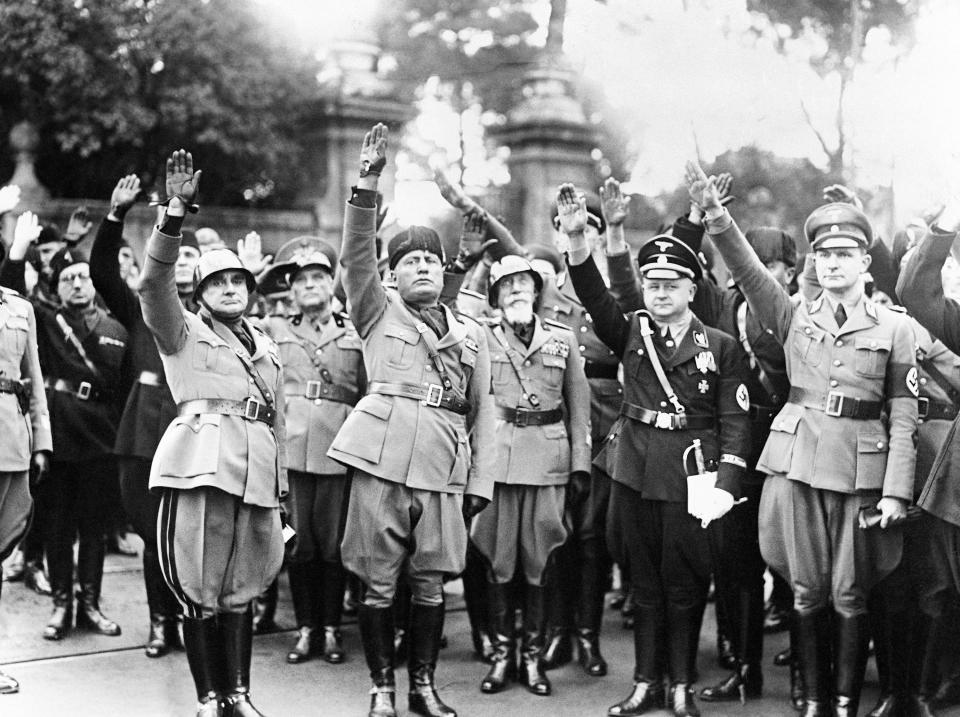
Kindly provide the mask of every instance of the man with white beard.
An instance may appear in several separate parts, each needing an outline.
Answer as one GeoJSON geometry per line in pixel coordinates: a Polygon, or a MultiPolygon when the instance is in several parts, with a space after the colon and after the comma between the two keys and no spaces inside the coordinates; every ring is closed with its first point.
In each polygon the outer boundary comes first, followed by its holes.
{"type": "Polygon", "coordinates": [[[544,281],[525,258],[509,254],[490,267],[488,302],[501,310],[502,319],[485,321],[497,421],[495,438],[496,482],[491,504],[472,521],[471,540],[488,563],[490,634],[495,646],[491,669],[480,685],[485,693],[501,692],[512,677],[516,663],[513,635],[514,606],[509,604],[508,586],[518,569],[524,578],[523,629],[519,679],[534,695],[547,696],[552,690],[542,664],[545,623],[543,593],[552,554],[563,544],[567,534],[563,521],[565,502],[577,500],[576,489],[589,477],[591,455],[590,426],[590,394],[576,338],[564,325],[541,319],[535,313],[544,281]],[[581,480],[569,481],[573,474],[581,480]]]}

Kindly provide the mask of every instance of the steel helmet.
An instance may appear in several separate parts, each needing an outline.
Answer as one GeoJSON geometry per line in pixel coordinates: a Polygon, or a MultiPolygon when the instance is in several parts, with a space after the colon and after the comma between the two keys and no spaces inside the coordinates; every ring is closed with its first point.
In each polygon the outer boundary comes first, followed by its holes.
{"type": "Polygon", "coordinates": [[[532,276],[536,291],[541,292],[543,285],[543,279],[526,258],[518,255],[506,255],[491,266],[488,281],[488,304],[496,309],[498,293],[498,286],[501,280],[508,276],[523,273],[528,273],[532,276]]]}
{"type": "Polygon", "coordinates": [[[202,291],[202,286],[207,279],[215,274],[230,270],[240,271],[245,275],[248,291],[252,294],[257,287],[255,278],[251,272],[244,267],[237,254],[227,248],[218,248],[201,255],[194,271],[194,300],[199,301],[202,291]]]}

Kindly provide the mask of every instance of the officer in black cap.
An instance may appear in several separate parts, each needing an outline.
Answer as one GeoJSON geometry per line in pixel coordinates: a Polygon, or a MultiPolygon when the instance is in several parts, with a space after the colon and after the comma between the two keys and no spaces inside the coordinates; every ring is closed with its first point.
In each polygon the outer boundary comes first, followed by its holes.
{"type": "Polygon", "coordinates": [[[601,278],[584,239],[585,210],[572,185],[562,185],[558,197],[561,221],[571,243],[568,259],[570,278],[593,319],[598,335],[624,363],[624,401],[618,418],[598,459],[612,478],[610,521],[617,521],[630,567],[635,601],[635,670],[632,694],[608,710],[612,717],[639,715],[665,706],[664,677],[669,677],[672,711],[679,717],[699,714],[691,687],[696,675],[696,647],[719,536],[704,527],[726,515],[735,502],[749,449],[747,370],[744,356],[733,337],[702,324],[689,307],[703,273],[696,253],[669,234],[656,236],[638,254],[645,309],[625,317],[601,278]],[[701,473],[716,470],[716,485],[705,493],[706,508],[695,516],[688,512],[687,473],[701,473]],[[696,439],[703,450],[696,468],[685,466],[684,455],[696,439]]]}

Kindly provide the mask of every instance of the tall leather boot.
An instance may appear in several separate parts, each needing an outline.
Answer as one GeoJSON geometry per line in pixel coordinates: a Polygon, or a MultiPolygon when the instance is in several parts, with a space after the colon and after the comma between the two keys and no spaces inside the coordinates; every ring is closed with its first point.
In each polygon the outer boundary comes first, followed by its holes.
{"type": "Polygon", "coordinates": [[[695,681],[697,648],[699,640],[699,630],[701,619],[705,606],[705,602],[691,601],[682,604],[668,600],[666,610],[667,648],[671,682],[672,707],[675,717],[699,717],[700,712],[696,704],[691,684],[695,681]]]}
{"type": "Polygon", "coordinates": [[[790,653],[789,665],[790,673],[790,697],[792,707],[797,711],[803,711],[806,700],[806,687],[803,670],[801,665],[799,645],[797,614],[791,609],[789,632],[789,645],[787,649],[790,653]]]}
{"type": "Polygon", "coordinates": [[[834,658],[835,684],[834,717],[856,717],[868,651],[869,631],[867,614],[851,617],[834,614],[836,639],[834,658]]]}
{"type": "Polygon", "coordinates": [[[262,594],[253,600],[253,629],[256,634],[266,634],[276,630],[275,617],[279,592],[278,582],[276,578],[262,594]]]}
{"type": "Polygon", "coordinates": [[[423,605],[413,602],[411,608],[408,669],[409,679],[408,707],[410,712],[427,717],[456,717],[456,711],[443,703],[437,691],[434,677],[443,629],[445,608],[444,604],[436,605],[423,605]]]}
{"type": "Polygon", "coordinates": [[[201,619],[185,617],[183,622],[184,644],[190,669],[194,682],[198,698],[197,717],[219,717],[223,714],[220,701],[220,693],[224,675],[223,649],[216,617],[201,619]]]}
{"type": "Polygon", "coordinates": [[[910,695],[908,699],[907,713],[911,717],[934,717],[936,706],[934,700],[940,677],[939,662],[940,652],[943,645],[943,632],[938,618],[933,618],[923,612],[917,611],[911,636],[910,669],[908,678],[910,695]]]}
{"type": "Polygon", "coordinates": [[[47,547],[48,565],[52,587],[52,599],[53,609],[43,632],[44,639],[57,641],[63,639],[68,632],[73,620],[73,587],[74,569],[72,541],[68,543],[56,530],[53,535],[48,536],[47,547]]]}
{"type": "Polygon", "coordinates": [[[545,629],[546,634],[541,662],[544,670],[556,669],[572,661],[573,657],[572,637],[574,624],[573,615],[573,605],[578,593],[576,582],[568,578],[576,574],[574,536],[571,536],[564,545],[554,551],[550,559],[551,567],[546,571],[547,577],[542,588],[544,604],[545,629]]]}
{"type": "Polygon", "coordinates": [[[544,610],[544,591],[543,587],[526,584],[524,588],[523,632],[520,671],[520,680],[532,694],[539,696],[551,695],[552,687],[543,667],[545,614],[544,610]]]}
{"type": "Polygon", "coordinates": [[[250,701],[250,673],[252,652],[253,622],[253,612],[249,609],[243,613],[221,613],[218,617],[220,637],[223,647],[225,674],[225,682],[223,696],[225,714],[234,717],[265,717],[250,701]]]}
{"type": "Polygon", "coordinates": [[[600,653],[599,637],[602,620],[604,593],[604,583],[609,567],[609,561],[606,557],[601,541],[597,539],[590,539],[580,543],[580,579],[579,586],[577,643],[579,664],[586,674],[597,677],[606,675],[608,670],[607,662],[600,653]]]}
{"type": "Polygon", "coordinates": [[[886,601],[881,598],[877,603],[870,605],[869,621],[874,647],[874,655],[876,663],[881,693],[877,703],[867,717],[900,717],[908,703],[908,678],[910,654],[910,638],[911,628],[909,610],[892,613],[886,609],[886,601]]]}
{"type": "Polygon", "coordinates": [[[409,585],[402,580],[397,587],[394,602],[394,652],[396,664],[402,664],[407,661],[409,644],[408,637],[412,595],[409,585]]]}
{"type": "Polygon", "coordinates": [[[73,616],[73,601],[69,589],[54,588],[52,597],[53,609],[43,632],[44,639],[58,641],[65,637],[71,625],[73,616]]]}
{"type": "Polygon", "coordinates": [[[181,642],[177,638],[178,605],[162,576],[157,552],[145,544],[143,558],[144,580],[150,614],[150,628],[148,641],[144,650],[147,657],[156,658],[163,656],[181,642]]]}
{"type": "Polygon", "coordinates": [[[484,559],[472,542],[468,541],[465,569],[462,575],[464,599],[471,630],[471,637],[475,655],[482,661],[489,663],[494,659],[494,646],[495,634],[488,630],[493,619],[488,608],[487,580],[484,559]]]}
{"type": "Polygon", "coordinates": [[[516,679],[516,665],[514,625],[514,612],[509,597],[508,586],[488,583],[484,589],[488,599],[488,610],[490,618],[488,633],[493,636],[494,649],[489,672],[482,681],[480,687],[482,692],[490,694],[499,692],[505,689],[511,679],[516,679]]]}
{"type": "Polygon", "coordinates": [[[320,623],[323,629],[323,659],[330,664],[342,664],[346,658],[342,643],[340,628],[343,603],[342,599],[345,585],[345,571],[340,563],[328,562],[320,562],[314,567],[319,579],[320,589],[320,623]]]}
{"type": "Polygon", "coordinates": [[[76,594],[77,603],[76,626],[107,636],[120,636],[121,627],[105,616],[100,610],[99,603],[105,553],[105,545],[102,537],[86,540],[81,537],[79,544],[77,568],[78,574],[79,590],[76,594]]]}
{"type": "Polygon", "coordinates": [[[794,647],[799,653],[800,664],[806,689],[806,696],[802,717],[832,717],[831,698],[831,631],[829,611],[824,608],[808,614],[796,613],[797,627],[797,643],[794,647]]]}
{"type": "Polygon", "coordinates": [[[665,618],[661,606],[638,601],[633,608],[634,626],[634,655],[635,659],[634,684],[631,693],[623,700],[607,709],[609,717],[636,717],[651,711],[662,709],[665,703],[665,693],[663,685],[663,660],[661,652],[665,631],[665,618]]]}
{"type": "Polygon", "coordinates": [[[371,698],[368,717],[396,717],[395,703],[394,648],[394,607],[383,608],[373,607],[360,603],[357,609],[358,625],[366,659],[373,685],[370,691],[371,698]]]}
{"type": "Polygon", "coordinates": [[[287,568],[291,595],[298,631],[296,643],[286,655],[286,661],[291,664],[296,664],[304,662],[310,659],[314,651],[315,641],[317,602],[315,586],[313,582],[314,575],[311,563],[302,563],[290,562],[287,568]]]}
{"type": "Polygon", "coordinates": [[[762,649],[764,615],[762,601],[762,593],[740,588],[736,612],[729,621],[734,639],[734,646],[737,659],[737,668],[716,686],[704,688],[700,694],[703,701],[714,702],[743,700],[761,696],[763,682],[760,661],[762,649]]]}

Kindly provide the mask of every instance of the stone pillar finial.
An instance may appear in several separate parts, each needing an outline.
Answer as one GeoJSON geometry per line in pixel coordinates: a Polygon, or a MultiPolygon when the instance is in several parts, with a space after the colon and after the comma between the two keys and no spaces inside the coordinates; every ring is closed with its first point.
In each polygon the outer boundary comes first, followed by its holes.
{"type": "Polygon", "coordinates": [[[9,134],[9,141],[15,157],[16,163],[14,172],[7,184],[17,185],[21,191],[21,208],[34,209],[39,205],[49,199],[49,191],[41,185],[34,169],[37,149],[40,141],[39,132],[33,123],[26,121],[21,121],[12,127],[9,134]]]}

